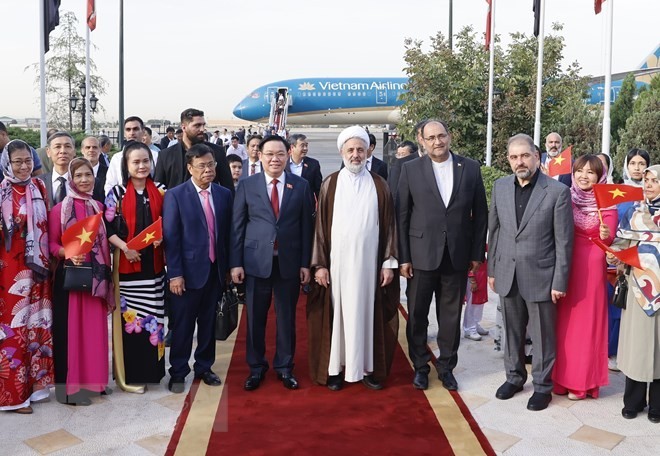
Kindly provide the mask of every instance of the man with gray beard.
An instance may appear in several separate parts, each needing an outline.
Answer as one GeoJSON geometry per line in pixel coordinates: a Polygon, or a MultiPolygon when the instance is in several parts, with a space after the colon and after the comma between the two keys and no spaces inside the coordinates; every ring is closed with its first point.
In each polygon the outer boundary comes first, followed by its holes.
{"type": "Polygon", "coordinates": [[[341,171],[331,174],[323,183],[320,191],[311,266],[314,279],[307,303],[310,372],[312,379],[334,391],[340,390],[345,382],[361,382],[369,389],[381,389],[389,371],[397,341],[398,326],[399,280],[397,270],[397,242],[393,201],[386,180],[365,168],[370,137],[362,127],[354,126],[343,130],[336,142],[345,166],[341,171]]]}

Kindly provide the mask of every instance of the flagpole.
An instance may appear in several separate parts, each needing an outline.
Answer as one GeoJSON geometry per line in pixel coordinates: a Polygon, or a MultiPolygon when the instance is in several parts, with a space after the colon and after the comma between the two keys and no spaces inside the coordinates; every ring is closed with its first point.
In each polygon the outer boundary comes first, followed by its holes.
{"type": "Polygon", "coordinates": [[[118,133],[117,142],[120,149],[123,145],[123,133],[124,111],[124,61],[123,57],[124,51],[124,39],[123,34],[124,26],[123,22],[124,10],[124,4],[123,0],[119,0],[120,9],[119,24],[119,82],[118,86],[119,92],[119,101],[118,124],[118,133]]]}
{"type": "Polygon", "coordinates": [[[611,100],[612,46],[613,24],[613,6],[614,0],[609,0],[605,2],[607,10],[607,17],[606,36],[605,40],[606,44],[606,58],[604,98],[603,123],[602,134],[602,153],[610,155],[610,132],[611,128],[610,117],[611,100]]]}
{"type": "Polygon", "coordinates": [[[39,0],[40,25],[40,71],[39,75],[40,91],[40,147],[46,147],[47,137],[46,96],[45,65],[45,42],[46,38],[45,9],[45,4],[43,0],[39,0]]]}
{"type": "Polygon", "coordinates": [[[544,36],[545,4],[545,0],[540,0],[540,14],[538,44],[538,55],[537,59],[538,63],[537,74],[536,101],[534,131],[534,142],[536,145],[540,145],[541,130],[541,107],[542,85],[544,51],[544,36]]]}
{"type": "Polygon", "coordinates": [[[91,107],[90,100],[91,96],[90,69],[90,30],[89,25],[90,24],[86,23],[86,69],[85,86],[86,84],[85,103],[86,108],[85,115],[85,133],[90,136],[91,133],[91,107]]]}
{"type": "Polygon", "coordinates": [[[492,160],[492,148],[493,126],[492,118],[493,116],[493,105],[494,83],[494,56],[495,26],[495,0],[491,0],[490,5],[490,37],[489,48],[490,52],[489,73],[488,105],[487,133],[486,156],[486,166],[491,166],[492,160]]]}

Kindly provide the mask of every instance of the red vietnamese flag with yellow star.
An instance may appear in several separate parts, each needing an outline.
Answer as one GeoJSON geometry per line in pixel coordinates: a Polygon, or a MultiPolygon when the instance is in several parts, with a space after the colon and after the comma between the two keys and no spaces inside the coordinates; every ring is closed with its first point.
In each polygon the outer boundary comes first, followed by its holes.
{"type": "Polygon", "coordinates": [[[605,208],[625,202],[634,201],[642,201],[644,198],[643,188],[634,186],[621,184],[594,184],[593,188],[598,208],[605,208]]]}
{"type": "Polygon", "coordinates": [[[638,269],[644,269],[640,262],[638,250],[638,246],[636,246],[626,249],[618,251],[612,249],[603,243],[600,239],[596,238],[590,238],[591,241],[604,251],[612,254],[622,262],[634,267],[638,269]]]}
{"type": "Polygon", "coordinates": [[[548,175],[551,177],[557,176],[557,175],[570,174],[572,166],[572,145],[567,148],[555,157],[551,158],[548,163],[548,175]]]}
{"type": "Polygon", "coordinates": [[[595,0],[594,3],[594,10],[596,15],[600,13],[602,10],[602,3],[606,0],[595,0]]]}
{"type": "Polygon", "coordinates": [[[72,257],[90,252],[94,244],[102,217],[102,212],[79,221],[72,225],[63,232],[61,237],[61,241],[64,248],[65,259],[69,259],[72,257]]]}
{"type": "Polygon", "coordinates": [[[159,217],[156,222],[154,222],[137,235],[126,244],[128,249],[139,251],[154,243],[154,242],[162,240],[162,217],[159,217]]]}

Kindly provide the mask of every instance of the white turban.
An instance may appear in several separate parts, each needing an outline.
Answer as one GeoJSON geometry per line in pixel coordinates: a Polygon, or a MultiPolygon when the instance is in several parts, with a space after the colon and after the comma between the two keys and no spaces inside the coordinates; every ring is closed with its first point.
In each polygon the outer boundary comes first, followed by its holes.
{"type": "Polygon", "coordinates": [[[370,144],[369,134],[360,126],[352,126],[343,130],[340,134],[337,140],[337,146],[340,152],[345,143],[350,139],[357,138],[363,140],[365,143],[366,148],[368,148],[370,144]]]}

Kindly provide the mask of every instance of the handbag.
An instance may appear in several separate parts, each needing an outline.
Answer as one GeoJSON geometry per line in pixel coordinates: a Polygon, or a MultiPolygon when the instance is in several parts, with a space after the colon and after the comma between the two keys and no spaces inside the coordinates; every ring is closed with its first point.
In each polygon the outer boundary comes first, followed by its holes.
{"type": "Polygon", "coordinates": [[[84,263],[80,266],[68,265],[64,264],[64,272],[63,289],[70,291],[91,291],[92,287],[93,279],[92,267],[91,263],[84,263]]]}
{"type": "Polygon", "coordinates": [[[237,327],[238,323],[238,297],[235,287],[229,285],[217,303],[216,314],[215,339],[224,341],[230,336],[237,327]]]}
{"type": "Polygon", "coordinates": [[[627,299],[628,287],[627,274],[621,274],[617,276],[617,280],[613,297],[612,302],[612,306],[622,309],[626,309],[626,303],[627,299]]]}

